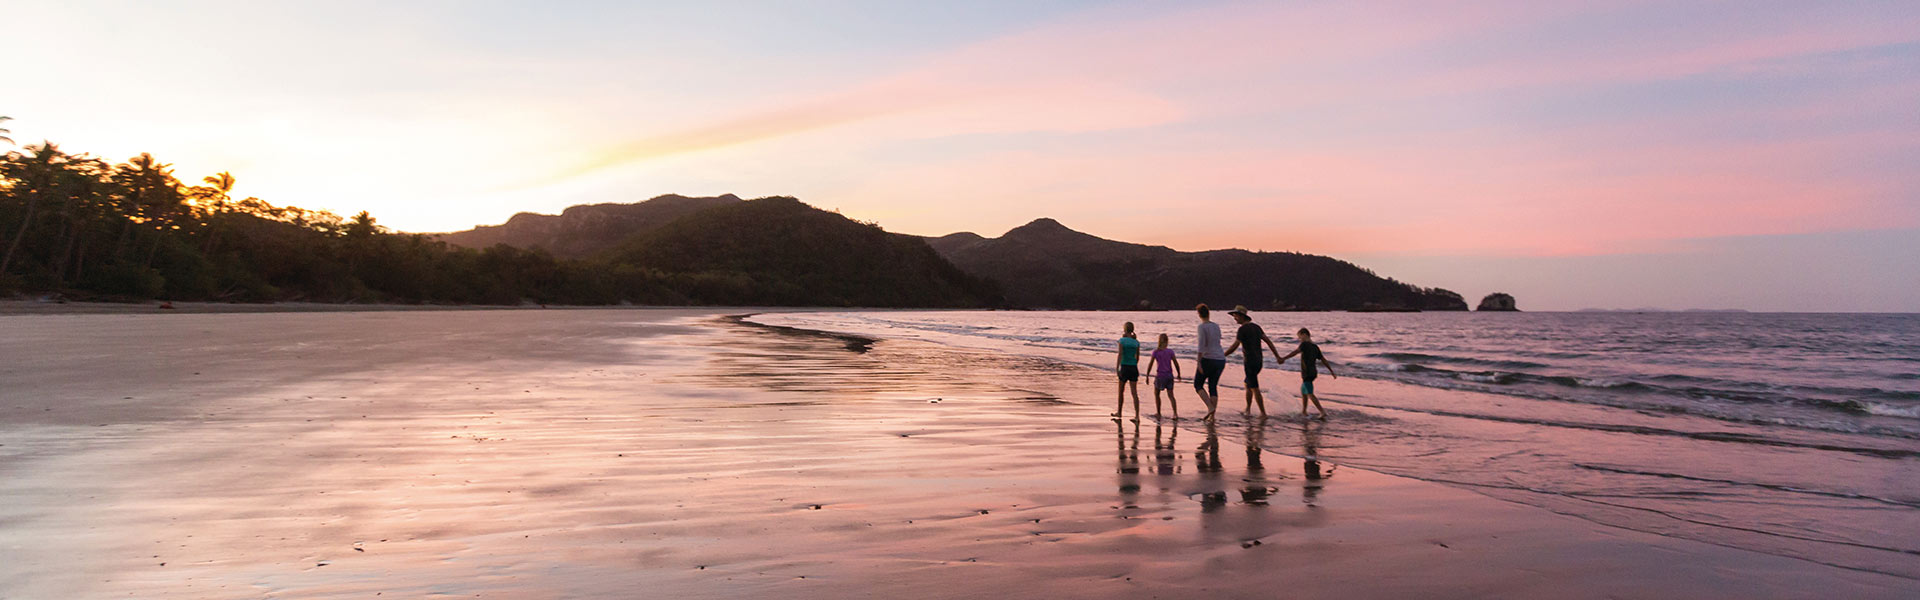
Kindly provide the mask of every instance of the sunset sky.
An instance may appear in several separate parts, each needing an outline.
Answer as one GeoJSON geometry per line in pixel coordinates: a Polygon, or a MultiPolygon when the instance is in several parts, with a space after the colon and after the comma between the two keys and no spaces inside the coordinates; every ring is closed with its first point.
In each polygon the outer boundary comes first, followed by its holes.
{"type": "Polygon", "coordinates": [[[908,234],[998,233],[1045,215],[1094,235],[1192,250],[1232,247],[1332,254],[1403,280],[1478,295],[1508,290],[1527,308],[1641,307],[1920,311],[1920,2],[1262,2],[1256,3],[924,2],[0,2],[0,23],[11,48],[0,90],[0,111],[20,144],[46,140],[116,160],[150,151],[190,182],[223,169],[238,176],[236,194],[345,214],[365,210],[400,231],[449,231],[588,202],[631,202],[662,194],[788,195],[908,234]]]}

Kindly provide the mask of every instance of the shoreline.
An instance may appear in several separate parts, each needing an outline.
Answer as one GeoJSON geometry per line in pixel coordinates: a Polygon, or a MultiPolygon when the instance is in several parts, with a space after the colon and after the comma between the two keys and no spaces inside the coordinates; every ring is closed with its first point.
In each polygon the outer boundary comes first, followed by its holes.
{"type": "MultiPolygon", "coordinates": [[[[1908,559],[1920,551],[1897,532],[1913,529],[1909,510],[1920,507],[1907,487],[1856,488],[1844,480],[1801,475],[1858,463],[1849,476],[1889,482],[1904,480],[1916,455],[1903,439],[1814,429],[1780,431],[1755,422],[1718,420],[1694,415],[1627,410],[1612,405],[1569,403],[1526,396],[1437,387],[1363,375],[1322,386],[1321,397],[1352,438],[1335,452],[1336,459],[1390,474],[1475,491],[1483,496],[1579,517],[1604,526],[1664,535],[1813,562],[1827,566],[1920,580],[1920,564],[1908,559]],[[1668,494],[1711,504],[1716,498],[1790,511],[1814,510],[1810,522],[1776,526],[1769,511],[1720,511],[1640,499],[1668,494]],[[1692,476],[1666,463],[1685,461],[1692,476]],[[1762,495],[1714,486],[1767,490],[1762,495]],[[1452,440],[1444,443],[1421,442],[1432,435],[1452,440]],[[1755,529],[1752,518],[1762,519],[1770,526],[1755,529]]],[[[1109,370],[1097,362],[1112,355],[1040,342],[1001,344],[946,331],[936,319],[928,328],[905,327],[896,337],[911,343],[963,347],[986,352],[1011,352],[1058,362],[1110,383],[1109,370]]],[[[1276,424],[1304,421],[1289,405],[1299,399],[1286,388],[1297,372],[1268,367],[1268,393],[1276,424]]],[[[1222,384],[1222,422],[1244,423],[1252,419],[1236,410],[1243,387],[1230,376],[1222,384]]]]}
{"type": "Polygon", "coordinates": [[[426,595],[597,597],[645,590],[693,597],[1001,596],[1122,597],[1577,597],[1807,596],[1900,597],[1920,588],[1914,581],[1609,527],[1456,488],[1337,463],[1344,425],[1301,424],[1301,431],[1231,424],[1196,429],[1105,421],[1106,377],[985,351],[925,349],[881,339],[860,352],[841,339],[729,324],[727,309],[670,311],[291,313],[136,320],[89,318],[21,321],[0,352],[33,362],[0,372],[5,389],[23,391],[0,408],[1,499],[0,570],[0,595],[35,597],[204,597],[426,595]]]}

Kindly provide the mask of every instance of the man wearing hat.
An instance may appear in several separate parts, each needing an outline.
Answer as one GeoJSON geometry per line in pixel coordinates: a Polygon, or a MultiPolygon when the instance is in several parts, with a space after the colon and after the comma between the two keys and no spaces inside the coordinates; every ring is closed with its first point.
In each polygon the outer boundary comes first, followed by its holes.
{"type": "Polygon", "coordinates": [[[1259,385],[1258,375],[1264,364],[1264,356],[1260,350],[1262,341],[1277,359],[1281,356],[1273,342],[1259,325],[1253,323],[1244,305],[1238,305],[1230,313],[1239,324],[1235,342],[1224,352],[1231,355],[1236,349],[1243,348],[1246,395],[1247,406],[1242,411],[1249,413],[1257,400],[1261,417],[1267,416],[1261,391],[1259,385]]]}

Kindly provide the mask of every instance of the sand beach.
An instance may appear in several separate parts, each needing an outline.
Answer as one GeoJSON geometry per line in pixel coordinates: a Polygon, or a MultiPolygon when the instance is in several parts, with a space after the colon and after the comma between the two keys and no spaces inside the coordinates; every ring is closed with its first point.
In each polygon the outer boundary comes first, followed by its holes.
{"type": "MultiPolygon", "coordinates": [[[[872,341],[745,324],[714,308],[198,314],[12,314],[0,320],[0,598],[664,597],[905,598],[1599,598],[1914,597],[1920,581],[1613,527],[1457,487],[1379,473],[1325,457],[1344,423],[1110,422],[1110,374],[1042,359],[958,348],[904,352],[905,341],[872,341]]],[[[1358,417],[1370,409],[1331,402],[1337,417],[1358,417]]]]}

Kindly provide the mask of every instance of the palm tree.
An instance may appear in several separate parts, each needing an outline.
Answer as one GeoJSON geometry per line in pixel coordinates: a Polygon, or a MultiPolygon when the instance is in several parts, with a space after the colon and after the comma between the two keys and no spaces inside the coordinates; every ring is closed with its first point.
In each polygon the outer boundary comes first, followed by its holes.
{"type": "MultiPolygon", "coordinates": [[[[128,223],[138,222],[153,231],[152,242],[141,264],[143,268],[150,265],[162,239],[174,224],[173,219],[181,204],[182,198],[178,181],[171,172],[171,165],[160,163],[148,153],[143,153],[115,168],[115,176],[125,188],[129,202],[125,209],[133,218],[128,223]]],[[[128,230],[123,228],[123,240],[127,239],[128,230]]]]}
{"type": "Polygon", "coordinates": [[[201,245],[201,253],[210,253],[217,242],[220,225],[221,214],[228,212],[230,201],[230,193],[235,184],[235,178],[228,172],[223,171],[215,175],[204,177],[203,181],[209,186],[196,186],[194,190],[199,200],[205,204],[201,207],[204,212],[206,235],[201,245]]]}
{"type": "Polygon", "coordinates": [[[216,209],[223,209],[230,197],[230,193],[235,184],[235,178],[228,172],[223,172],[203,178],[204,183],[209,183],[215,193],[211,198],[216,209]]]}
{"type": "Polygon", "coordinates": [[[19,182],[16,188],[25,198],[24,210],[19,227],[8,244],[4,254],[0,254],[0,275],[5,273],[32,225],[41,199],[52,194],[57,181],[66,167],[69,158],[53,144],[44,142],[40,145],[27,147],[30,154],[23,155],[14,153],[8,155],[8,178],[19,182]]]}
{"type": "MultiPolygon", "coordinates": [[[[3,141],[10,145],[14,143],[6,134],[10,134],[10,130],[0,126],[0,141],[3,141]]],[[[0,116],[0,124],[13,119],[10,117],[4,116],[0,116]]]]}

